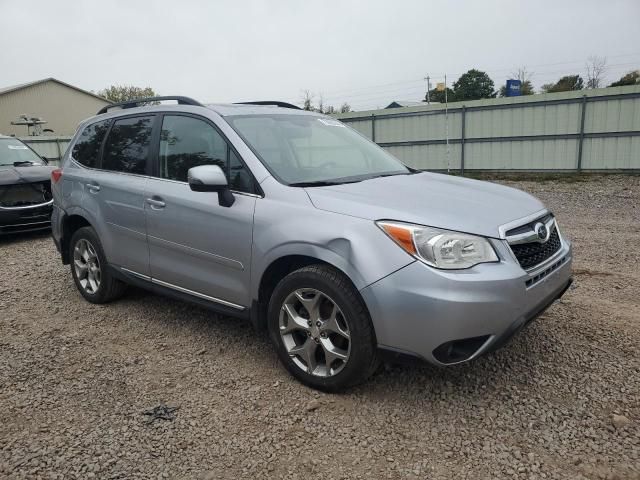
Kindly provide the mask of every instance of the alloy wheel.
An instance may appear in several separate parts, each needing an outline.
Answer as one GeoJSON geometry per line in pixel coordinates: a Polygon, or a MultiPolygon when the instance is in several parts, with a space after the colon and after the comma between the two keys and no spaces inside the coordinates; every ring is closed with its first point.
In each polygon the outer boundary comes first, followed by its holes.
{"type": "Polygon", "coordinates": [[[87,240],[83,238],[76,243],[74,250],[74,267],[76,276],[79,284],[86,292],[93,295],[98,291],[101,281],[101,271],[100,262],[94,246],[87,240]]]}
{"type": "Polygon", "coordinates": [[[328,377],[338,374],[348,362],[351,346],[349,325],[346,318],[340,308],[330,297],[318,290],[310,288],[296,289],[285,300],[281,308],[279,320],[279,331],[283,342],[289,356],[298,367],[309,374],[321,377],[328,377]]]}

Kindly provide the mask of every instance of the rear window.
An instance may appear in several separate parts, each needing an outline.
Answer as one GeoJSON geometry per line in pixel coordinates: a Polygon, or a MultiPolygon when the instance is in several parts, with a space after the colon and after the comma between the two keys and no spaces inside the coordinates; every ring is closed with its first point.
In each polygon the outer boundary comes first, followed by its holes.
{"type": "Polygon", "coordinates": [[[145,174],[152,132],[153,116],[131,117],[115,120],[105,143],[102,165],[101,169],[136,174],[145,174]]]}
{"type": "Polygon", "coordinates": [[[85,127],[78,140],[72,150],[72,156],[74,160],[85,166],[93,168],[99,167],[99,155],[101,146],[109,125],[109,121],[105,120],[85,127]]]}

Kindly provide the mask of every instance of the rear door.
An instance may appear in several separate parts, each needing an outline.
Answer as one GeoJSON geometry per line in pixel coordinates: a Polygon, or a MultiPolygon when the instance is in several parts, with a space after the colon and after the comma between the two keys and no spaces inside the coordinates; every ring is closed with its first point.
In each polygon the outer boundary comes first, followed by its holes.
{"type": "Polygon", "coordinates": [[[201,117],[183,114],[165,114],[162,119],[156,168],[147,185],[147,230],[149,243],[151,274],[155,283],[239,309],[249,306],[250,267],[254,210],[257,199],[255,181],[242,161],[212,122],[201,117]],[[219,165],[226,173],[236,201],[231,207],[219,206],[217,193],[192,191],[187,182],[187,171],[192,167],[207,164],[219,165]]]}
{"type": "Polygon", "coordinates": [[[83,203],[86,208],[91,210],[94,217],[101,226],[100,238],[109,262],[123,268],[140,276],[149,277],[149,258],[146,234],[145,206],[144,195],[150,167],[149,161],[155,115],[138,115],[114,119],[104,142],[101,163],[98,168],[85,177],[83,203]]]}

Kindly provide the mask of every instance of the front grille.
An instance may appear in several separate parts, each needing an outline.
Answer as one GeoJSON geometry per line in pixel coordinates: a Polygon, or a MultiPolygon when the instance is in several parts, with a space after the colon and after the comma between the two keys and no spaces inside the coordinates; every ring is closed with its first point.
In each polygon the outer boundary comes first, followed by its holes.
{"type": "Polygon", "coordinates": [[[527,288],[533,286],[552,273],[562,266],[566,261],[568,257],[563,257],[558,261],[553,264],[526,281],[525,283],[527,288]]]}
{"type": "Polygon", "coordinates": [[[537,265],[543,262],[551,257],[561,249],[561,240],[557,229],[553,225],[551,234],[548,240],[544,243],[535,242],[511,245],[510,246],[519,263],[524,269],[528,269],[537,265]]]}
{"type": "Polygon", "coordinates": [[[0,187],[0,207],[9,208],[22,207],[32,205],[36,205],[48,202],[52,199],[50,180],[45,182],[23,183],[12,185],[8,185],[0,187]]]}

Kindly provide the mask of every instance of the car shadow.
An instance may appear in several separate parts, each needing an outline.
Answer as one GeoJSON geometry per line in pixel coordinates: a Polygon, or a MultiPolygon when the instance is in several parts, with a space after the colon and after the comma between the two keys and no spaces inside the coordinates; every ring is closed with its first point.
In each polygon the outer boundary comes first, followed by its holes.
{"type": "Polygon", "coordinates": [[[43,239],[47,237],[51,237],[51,229],[46,229],[44,230],[39,230],[31,232],[13,233],[9,233],[0,235],[0,248],[4,245],[8,245],[18,243],[23,241],[27,241],[43,239]]]}
{"type": "MultiPolygon", "coordinates": [[[[467,363],[443,367],[435,366],[419,359],[404,358],[397,360],[385,356],[381,366],[367,382],[345,391],[346,395],[353,394],[383,401],[396,401],[409,395],[434,399],[447,393],[458,392],[463,399],[480,398],[494,391],[495,385],[508,381],[520,386],[536,381],[532,373],[539,370],[539,364],[544,358],[543,345],[553,344],[553,338],[546,338],[549,333],[534,322],[501,349],[467,363]]],[[[220,339],[224,337],[224,350],[233,351],[237,347],[247,355],[257,355],[261,362],[280,368],[280,373],[288,378],[288,373],[278,365],[277,356],[266,333],[256,332],[248,321],[215,314],[200,306],[161,296],[143,289],[130,287],[120,301],[140,309],[162,329],[178,330],[200,339],[211,339],[212,344],[220,344],[220,339]]],[[[292,380],[303,391],[310,389],[292,380]]]]}

